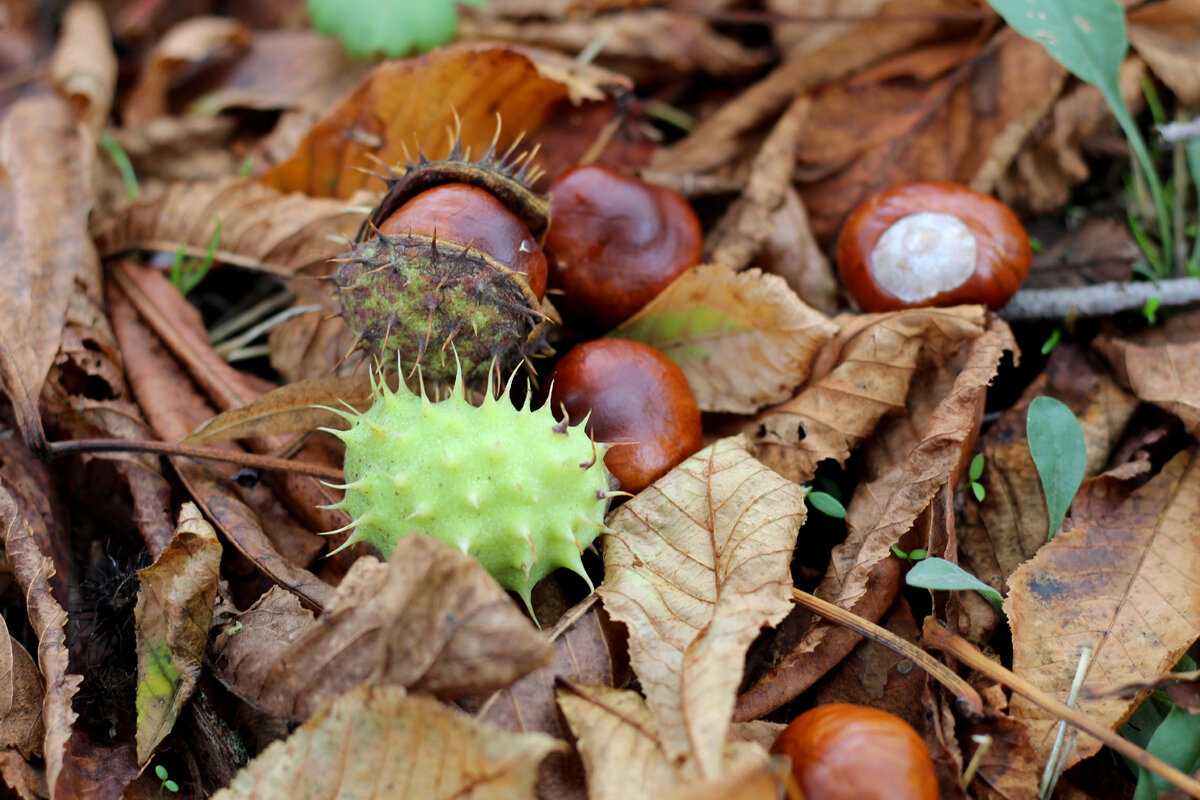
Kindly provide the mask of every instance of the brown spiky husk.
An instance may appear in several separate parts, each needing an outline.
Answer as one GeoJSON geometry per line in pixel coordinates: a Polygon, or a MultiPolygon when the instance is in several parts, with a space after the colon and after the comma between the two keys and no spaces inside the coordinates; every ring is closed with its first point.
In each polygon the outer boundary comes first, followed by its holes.
{"type": "Polygon", "coordinates": [[[484,253],[465,246],[417,234],[382,235],[356,245],[341,261],[333,277],[339,293],[346,323],[382,364],[420,365],[427,376],[444,379],[454,377],[456,356],[467,380],[483,380],[493,365],[504,374],[544,349],[548,320],[524,276],[484,253]]]}

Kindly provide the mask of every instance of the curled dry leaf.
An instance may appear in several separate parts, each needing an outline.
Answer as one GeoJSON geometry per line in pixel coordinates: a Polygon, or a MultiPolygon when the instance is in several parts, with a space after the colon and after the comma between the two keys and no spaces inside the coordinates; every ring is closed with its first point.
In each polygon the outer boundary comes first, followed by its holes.
{"type": "Polygon", "coordinates": [[[832,314],[838,307],[838,283],[828,260],[816,241],[810,225],[807,212],[795,187],[788,186],[781,203],[770,216],[771,233],[765,241],[757,262],[765,271],[783,277],[800,298],[817,310],[832,314]]]}
{"type": "Polygon", "coordinates": [[[290,159],[276,166],[262,178],[266,184],[283,191],[301,191],[313,196],[348,198],[361,188],[383,187],[365,170],[405,163],[420,153],[441,158],[448,152],[460,124],[462,142],[478,158],[487,150],[497,130],[497,117],[503,122],[498,145],[501,151],[523,134],[536,138],[536,132],[567,104],[578,104],[584,93],[595,99],[603,98],[609,88],[627,86],[627,79],[594,67],[564,74],[561,57],[494,45],[448,47],[418,59],[382,63],[347,99],[315,125],[290,159]]]}
{"type": "MultiPolygon", "coordinates": [[[[698,782],[693,771],[681,767],[664,743],[656,720],[639,693],[605,686],[569,684],[560,689],[558,695],[559,705],[576,738],[587,772],[588,797],[592,800],[661,800],[681,790],[704,786],[706,782],[698,782]]],[[[765,749],[751,742],[732,742],[723,746],[722,762],[727,771],[761,768],[769,761],[765,749]]]]}
{"type": "Polygon", "coordinates": [[[962,342],[979,336],[986,327],[986,310],[981,306],[961,306],[943,309],[917,309],[878,315],[846,315],[833,320],[842,327],[833,338],[825,342],[812,367],[811,375],[794,398],[762,413],[752,424],[760,440],[758,455],[766,463],[799,483],[810,481],[820,460],[833,459],[842,465],[853,449],[873,433],[883,416],[902,413],[914,373],[923,366],[941,364],[962,342]]]}
{"type": "Polygon", "coordinates": [[[38,397],[61,342],[64,318],[80,276],[98,270],[98,258],[86,228],[91,201],[88,189],[88,157],[69,104],[52,94],[20,99],[9,110],[0,126],[0,203],[0,242],[9,264],[0,273],[0,296],[5,297],[5,312],[0,320],[0,375],[27,443],[38,453],[44,448],[45,437],[38,411],[38,397]]]}
{"type": "MultiPolygon", "coordinates": [[[[952,497],[971,453],[980,426],[986,392],[999,367],[1003,354],[1018,349],[1007,324],[993,316],[986,332],[969,343],[966,364],[956,376],[952,389],[932,410],[911,450],[907,454],[894,487],[887,487],[887,498],[878,517],[863,535],[853,537],[835,551],[828,571],[816,594],[875,623],[889,610],[901,587],[898,563],[891,550],[938,498],[952,497]]],[[[851,652],[862,637],[827,621],[820,621],[807,632],[801,642],[739,698],[738,719],[754,719],[792,700],[851,652]]],[[[871,515],[856,516],[856,522],[868,522],[871,515]]]]}
{"type": "Polygon", "coordinates": [[[671,357],[684,371],[702,410],[749,413],[767,404],[785,399],[807,376],[818,349],[835,333],[836,326],[797,297],[781,278],[753,269],[738,273],[725,265],[698,266],[684,273],[638,313],[623,323],[613,334],[648,343],[671,357]]]}
{"type": "Polygon", "coordinates": [[[1171,343],[1166,342],[1145,346],[1115,337],[1103,337],[1096,342],[1096,347],[1110,363],[1119,381],[1143,401],[1152,403],[1179,417],[1191,434],[1200,433],[1200,342],[1171,343]]]}
{"type": "Polygon", "coordinates": [[[71,2],[63,16],[61,34],[51,60],[50,76],[58,91],[70,101],[78,118],[95,132],[106,124],[112,105],[118,70],[117,60],[113,51],[111,34],[102,9],[96,2],[71,2]]]}
{"type": "Polygon", "coordinates": [[[0,625],[0,751],[17,751],[25,760],[42,753],[42,744],[45,732],[42,710],[45,693],[41,675],[34,660],[21,644],[12,638],[6,624],[0,625]]]}
{"type": "Polygon", "coordinates": [[[228,178],[216,181],[172,184],[160,195],[135,204],[102,223],[94,233],[101,254],[107,257],[131,250],[156,250],[176,253],[182,246],[189,255],[203,258],[220,222],[220,235],[214,257],[214,261],[289,277],[324,261],[344,247],[361,223],[364,212],[347,201],[313,198],[294,193],[287,194],[244,179],[228,178]]]}
{"type": "Polygon", "coordinates": [[[1168,87],[1181,103],[1191,107],[1200,102],[1200,56],[1195,45],[1200,33],[1200,20],[1194,0],[1167,0],[1163,2],[1130,11],[1128,19],[1128,36],[1133,47],[1149,65],[1154,74],[1168,87]]]}
{"type": "Polygon", "coordinates": [[[606,522],[616,533],[604,536],[605,582],[598,590],[609,614],[629,627],[631,660],[661,735],[663,748],[671,759],[688,758],[691,775],[712,779],[723,771],[722,754],[747,649],[762,627],[779,621],[790,609],[790,562],[797,532],[805,517],[803,490],[752,459],[743,437],[720,440],[693,456],[612,514],[606,522]]]}
{"type": "Polygon", "coordinates": [[[499,800],[532,800],[538,765],[544,756],[561,745],[548,735],[507,733],[452,710],[427,697],[408,696],[398,687],[357,687],[323,708],[285,740],[272,744],[239,773],[230,787],[217,793],[212,800],[324,800],[351,797],[373,800],[426,800],[430,798],[478,797],[499,800]]]}
{"type": "Polygon", "coordinates": [[[195,689],[202,670],[219,577],[222,548],[211,525],[205,521],[194,504],[185,503],[180,513],[178,526],[171,542],[150,567],[138,572],[140,587],[135,614],[138,663],[137,702],[137,755],[139,763],[145,764],[168,733],[195,689]]]}
{"type": "Polygon", "coordinates": [[[295,602],[268,593],[256,605],[224,626],[212,645],[218,674],[236,693],[271,713],[290,719],[304,719],[323,703],[366,681],[449,698],[502,688],[551,659],[551,646],[475,559],[429,537],[411,536],[401,539],[389,563],[361,557],[339,585],[324,613],[315,620],[295,602]]]}
{"type": "MultiPolygon", "coordinates": [[[[1104,683],[1121,683],[1167,672],[1194,641],[1200,625],[1200,464],[1193,448],[1177,455],[1152,479],[1100,520],[1093,519],[1058,535],[1009,577],[1010,592],[1004,605],[1012,627],[1014,653],[1013,670],[1045,692],[1065,702],[1084,646],[1092,648],[1094,655],[1087,675],[1101,675],[1104,683]]],[[[1013,697],[1012,715],[1029,726],[1031,741],[1044,762],[1053,744],[1056,719],[1021,697],[1013,697]]],[[[1079,711],[1113,729],[1127,719],[1137,700],[1112,696],[1079,699],[1079,711]]],[[[1098,751],[1101,743],[1082,734],[1069,764],[1098,751]]]]}

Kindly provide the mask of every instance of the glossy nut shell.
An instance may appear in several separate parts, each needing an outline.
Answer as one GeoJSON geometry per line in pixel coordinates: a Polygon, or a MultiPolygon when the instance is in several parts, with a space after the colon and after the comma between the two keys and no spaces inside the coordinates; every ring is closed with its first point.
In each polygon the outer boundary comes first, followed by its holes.
{"type": "Polygon", "coordinates": [[[587,428],[597,442],[619,443],[609,449],[604,462],[626,492],[637,493],[701,448],[701,414],[683,371],[664,354],[640,342],[605,337],[581,344],[566,354],[545,381],[553,411],[560,418],[564,406],[569,419],[575,422],[590,414],[587,428]]]}

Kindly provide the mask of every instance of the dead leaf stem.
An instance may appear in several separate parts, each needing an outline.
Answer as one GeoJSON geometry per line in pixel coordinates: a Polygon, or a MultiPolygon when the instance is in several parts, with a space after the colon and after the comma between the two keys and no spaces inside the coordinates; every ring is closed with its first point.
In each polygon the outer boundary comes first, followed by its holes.
{"type": "Polygon", "coordinates": [[[1028,681],[989,659],[969,642],[951,631],[941,622],[927,618],[923,631],[925,645],[951,655],[967,666],[1014,691],[1060,719],[1093,736],[1117,752],[1174,784],[1193,797],[1200,798],[1200,782],[1185,773],[1156,757],[1085,715],[1048,695],[1028,681]]]}
{"type": "Polygon", "coordinates": [[[917,646],[884,628],[843,608],[804,591],[793,589],[793,602],[911,660],[958,698],[963,712],[977,718],[983,716],[983,705],[981,697],[970,685],[947,666],[917,646]]]}
{"type": "Polygon", "coordinates": [[[343,480],[342,470],[309,463],[212,447],[145,440],[107,439],[80,439],[47,443],[46,449],[50,459],[73,454],[109,452],[139,452],[219,461],[256,469],[295,473],[336,482],[343,480]]]}

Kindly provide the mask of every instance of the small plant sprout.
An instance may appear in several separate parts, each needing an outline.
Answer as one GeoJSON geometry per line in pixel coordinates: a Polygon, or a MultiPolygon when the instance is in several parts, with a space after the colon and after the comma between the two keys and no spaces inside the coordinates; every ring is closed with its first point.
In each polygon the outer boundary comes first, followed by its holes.
{"type": "Polygon", "coordinates": [[[98,143],[108,154],[116,167],[124,185],[127,198],[130,202],[137,202],[140,198],[140,191],[138,181],[131,161],[127,153],[120,143],[109,132],[102,132],[99,137],[98,143]]]}
{"type": "Polygon", "coordinates": [[[202,260],[186,257],[186,245],[180,247],[176,254],[169,276],[170,280],[180,291],[185,296],[191,292],[204,278],[212,266],[221,235],[222,226],[219,218],[214,215],[215,229],[213,234],[208,243],[205,254],[202,260]]]}
{"type": "Polygon", "coordinates": [[[891,550],[899,559],[913,563],[925,559],[928,555],[927,550],[920,548],[913,549],[912,551],[906,552],[896,545],[892,545],[891,550]]]}
{"type": "Polygon", "coordinates": [[[1063,333],[1063,328],[1057,327],[1046,340],[1041,347],[1040,352],[1043,356],[1048,355],[1057,347],[1061,340],[1063,333]]]}
{"type": "Polygon", "coordinates": [[[986,496],[986,490],[980,481],[986,465],[986,456],[982,453],[978,453],[973,457],[968,469],[968,485],[977,502],[983,502],[986,496]]]}
{"type": "Polygon", "coordinates": [[[971,590],[976,591],[989,601],[998,612],[1002,613],[1002,597],[998,591],[969,573],[958,565],[940,558],[932,557],[918,562],[906,575],[906,585],[930,589],[947,590],[971,590]]]}
{"type": "Polygon", "coordinates": [[[839,499],[830,493],[822,491],[815,491],[810,488],[806,495],[806,499],[813,508],[828,516],[840,519],[845,519],[847,514],[845,507],[839,499]]]}
{"type": "Polygon", "coordinates": [[[155,775],[160,781],[160,797],[162,797],[164,791],[175,793],[179,791],[179,784],[170,778],[167,768],[160,764],[155,766],[155,775]]]}
{"type": "Polygon", "coordinates": [[[1157,315],[1161,300],[1161,295],[1156,295],[1147,300],[1142,310],[1142,313],[1148,324],[1153,325],[1157,324],[1158,319],[1157,315]]]}
{"type": "Polygon", "coordinates": [[[1029,408],[1027,416],[1027,437],[1029,449],[1040,478],[1048,512],[1048,539],[1052,539],[1058,530],[1082,481],[1086,466],[1086,443],[1080,423],[1068,407],[1056,399],[1043,396],[1034,399],[1029,408]]]}

